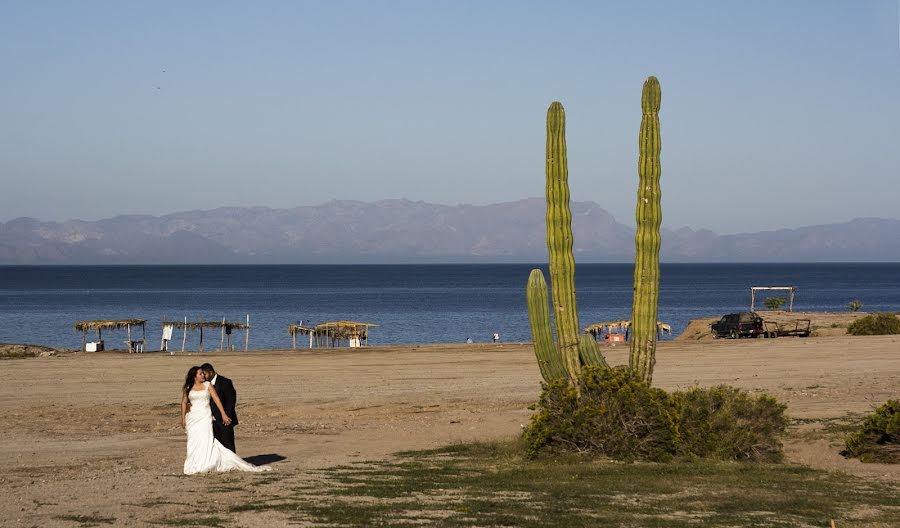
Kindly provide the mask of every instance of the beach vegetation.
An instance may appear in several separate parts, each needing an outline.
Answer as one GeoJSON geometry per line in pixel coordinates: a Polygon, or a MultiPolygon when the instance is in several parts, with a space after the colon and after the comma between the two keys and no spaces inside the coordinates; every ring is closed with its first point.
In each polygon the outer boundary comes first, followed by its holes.
{"type": "Polygon", "coordinates": [[[900,400],[888,400],[865,419],[862,425],[845,439],[846,448],[841,454],[849,458],[858,458],[861,462],[900,463],[900,400]]]}
{"type": "Polygon", "coordinates": [[[857,299],[851,301],[848,305],[848,309],[853,312],[857,312],[861,309],[862,305],[861,301],[857,299]]]}
{"type": "Polygon", "coordinates": [[[81,527],[91,527],[98,526],[102,524],[113,524],[117,521],[115,517],[107,517],[96,514],[90,515],[62,515],[54,517],[58,520],[67,521],[77,523],[81,527]]]}
{"type": "Polygon", "coordinates": [[[767,297],[764,302],[764,306],[772,310],[777,310],[781,308],[787,301],[787,299],[783,297],[767,297]]]}
{"type": "Polygon", "coordinates": [[[895,314],[889,313],[880,313],[876,314],[871,314],[860,318],[848,325],[847,333],[855,336],[874,335],[889,335],[900,334],[900,319],[895,314]]]}
{"type": "Polygon", "coordinates": [[[625,367],[609,369],[589,367],[582,372],[580,397],[568,384],[556,382],[545,386],[530,423],[523,433],[527,455],[534,456],[549,453],[579,453],[626,461],[665,461],[675,459],[708,458],[733,461],[776,462],[782,459],[781,438],[786,429],[785,405],[766,395],[756,396],[732,387],[695,388],[670,393],[650,386],[625,367]]]}
{"type": "Polygon", "coordinates": [[[585,458],[577,454],[547,454],[536,459],[524,456],[521,444],[515,441],[492,443],[458,444],[436,449],[401,453],[390,460],[353,463],[288,477],[284,485],[263,490],[246,500],[231,502],[230,511],[238,520],[244,512],[269,512],[268,520],[319,526],[399,526],[422,525],[441,527],[486,526],[551,527],[638,526],[676,528],[700,526],[745,526],[749,523],[760,526],[826,526],[832,518],[839,525],[890,525],[896,513],[896,486],[833,472],[820,471],[797,465],[765,464],[738,464],[708,460],[626,464],[585,458]]]}
{"type": "MultiPolygon", "coordinates": [[[[583,334],[579,326],[574,277],[575,269],[565,129],[566,115],[562,104],[554,100],[547,110],[545,164],[546,186],[546,230],[552,298],[553,323],[548,309],[547,285],[542,270],[536,269],[531,271],[526,288],[526,298],[533,345],[543,379],[550,385],[563,378],[579,393],[582,367],[593,366],[605,369],[609,368],[595,340],[583,334]],[[552,339],[554,321],[556,340],[552,339]]],[[[642,115],[639,136],[639,144],[636,249],[629,368],[643,382],[650,384],[655,363],[659,288],[659,260],[661,215],[659,115],[661,92],[658,80],[652,76],[644,82],[641,99],[642,115]]]]}
{"type": "Polygon", "coordinates": [[[552,304],[555,323],[556,338],[554,342],[550,312],[548,308],[548,288],[542,271],[538,268],[531,271],[526,287],[526,300],[534,350],[543,379],[549,384],[563,378],[578,391],[578,382],[582,365],[595,365],[608,368],[606,362],[593,338],[587,340],[580,332],[574,282],[575,264],[574,260],[565,130],[565,111],[561,103],[554,101],[547,110],[546,127],[546,193],[547,207],[546,222],[550,280],[552,285],[552,304]]]}

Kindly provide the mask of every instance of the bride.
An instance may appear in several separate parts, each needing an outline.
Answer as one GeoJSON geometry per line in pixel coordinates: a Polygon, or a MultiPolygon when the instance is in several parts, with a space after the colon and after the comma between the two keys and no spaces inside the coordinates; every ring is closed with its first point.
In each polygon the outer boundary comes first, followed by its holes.
{"type": "Polygon", "coordinates": [[[211,399],[218,408],[226,426],[232,421],[225,412],[215,388],[205,379],[205,374],[198,365],[189,369],[184,383],[181,406],[182,426],[187,432],[187,455],[184,465],[184,474],[202,473],[215,471],[220,472],[233,470],[257,472],[271,470],[271,466],[256,466],[245,461],[213,438],[212,424],[213,420],[210,404],[211,399]]]}

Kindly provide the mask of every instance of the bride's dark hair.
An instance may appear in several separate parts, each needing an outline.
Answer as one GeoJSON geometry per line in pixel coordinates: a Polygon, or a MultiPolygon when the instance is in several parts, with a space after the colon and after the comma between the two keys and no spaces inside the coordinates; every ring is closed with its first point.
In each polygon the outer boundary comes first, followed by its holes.
{"type": "Polygon", "coordinates": [[[187,395],[193,386],[196,373],[200,370],[200,366],[193,366],[188,370],[183,388],[183,394],[187,395]]]}

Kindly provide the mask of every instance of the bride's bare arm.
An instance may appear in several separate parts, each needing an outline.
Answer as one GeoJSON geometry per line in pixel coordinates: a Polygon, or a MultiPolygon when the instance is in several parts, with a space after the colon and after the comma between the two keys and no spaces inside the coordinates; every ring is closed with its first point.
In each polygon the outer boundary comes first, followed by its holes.
{"type": "Polygon", "coordinates": [[[218,395],[213,385],[210,384],[209,387],[210,394],[214,402],[218,408],[223,419],[224,425],[229,425],[231,422],[231,418],[227,415],[225,411],[218,395]]]}
{"type": "Polygon", "coordinates": [[[188,410],[188,401],[187,394],[183,394],[181,404],[181,417],[182,429],[186,428],[186,414],[188,410]]]}

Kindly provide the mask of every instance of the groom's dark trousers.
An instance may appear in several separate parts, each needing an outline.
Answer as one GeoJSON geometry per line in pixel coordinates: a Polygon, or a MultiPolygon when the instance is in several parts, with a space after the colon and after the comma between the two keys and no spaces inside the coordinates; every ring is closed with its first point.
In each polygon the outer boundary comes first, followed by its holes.
{"type": "Polygon", "coordinates": [[[227,414],[232,420],[230,425],[224,425],[222,417],[217,406],[212,404],[212,413],[215,419],[213,423],[213,432],[214,438],[231,451],[236,452],[234,432],[234,426],[238,425],[238,420],[235,409],[237,397],[232,381],[218,373],[217,375],[214,386],[224,409],[227,414]]]}

